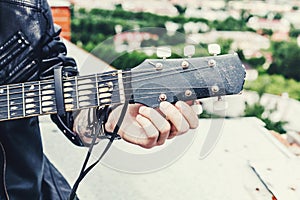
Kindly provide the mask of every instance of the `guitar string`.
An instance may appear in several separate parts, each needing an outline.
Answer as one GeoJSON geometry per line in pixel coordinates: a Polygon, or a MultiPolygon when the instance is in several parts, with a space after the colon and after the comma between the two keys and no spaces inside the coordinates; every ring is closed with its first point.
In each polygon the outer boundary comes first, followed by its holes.
{"type": "MultiPolygon", "coordinates": [[[[33,82],[33,85],[38,83],[40,84],[36,86],[38,86],[42,84],[48,86],[53,84],[53,80],[45,80],[47,81],[33,82]]],[[[95,74],[93,75],[89,75],[85,76],[77,77],[77,82],[78,80],[91,79],[96,79],[95,74]]],[[[9,86],[14,86],[25,87],[23,86],[31,87],[30,82],[29,82],[22,84],[18,84],[11,85],[9,86]]],[[[80,84],[79,83],[77,87],[84,85],[88,85],[98,82],[96,81],[93,81],[89,82],[80,84]]],[[[184,72],[197,70],[197,68],[191,68],[193,69],[189,69],[185,70],[186,71],[184,72]]],[[[136,71],[139,73],[134,72],[134,73],[139,74],[143,73],[144,70],[139,70],[141,71],[136,71]]],[[[117,80],[117,78],[113,79],[108,79],[103,82],[113,81],[111,80],[117,80]]],[[[102,76],[103,77],[109,75],[109,73],[105,74],[101,74],[100,77],[102,76]]],[[[163,88],[148,88],[149,89],[153,90],[158,89],[165,89],[163,88]]],[[[163,76],[161,73],[160,75],[155,77],[156,78],[162,77],[163,76]]],[[[147,95],[152,94],[160,94],[158,93],[146,93],[147,95]]],[[[168,69],[170,70],[164,70],[164,72],[168,72],[172,70],[172,69],[168,69]]],[[[135,82],[142,81],[146,80],[144,79],[142,80],[135,80],[135,82]]],[[[137,100],[145,98],[150,98],[146,96],[138,99],[137,100]]],[[[37,92],[35,91],[29,90],[28,92],[37,92]]],[[[83,88],[84,89],[81,89],[85,91],[89,89],[83,88]]],[[[71,78],[75,80],[76,79],[72,77],[68,79],[72,79],[71,78]]],[[[207,67],[206,68],[202,68],[202,69],[206,69],[211,67],[207,67]]],[[[74,81],[72,80],[66,80],[66,82],[69,81],[74,81]]],[[[5,89],[7,87],[4,87],[1,89],[5,89]]],[[[52,90],[49,88],[47,88],[47,90],[52,90]]],[[[169,73],[169,74],[166,75],[174,75],[169,73]]],[[[157,73],[155,70],[153,73],[157,73]]],[[[208,86],[204,87],[202,88],[207,88],[208,86]]],[[[23,93],[23,91],[22,91],[18,93],[23,93]]],[[[2,96],[6,96],[4,93],[2,96]]],[[[134,77],[138,77],[138,75],[137,75],[134,77]]],[[[23,101],[23,97],[19,99],[22,99],[23,101]]],[[[177,69],[178,68],[173,68],[173,69],[177,69]]],[[[126,73],[131,73],[129,72],[125,72],[126,73]]],[[[151,79],[154,79],[152,76],[151,79]]],[[[148,71],[150,70],[146,70],[144,71],[148,71]]],[[[148,89],[146,88],[144,88],[142,89],[148,89]]],[[[84,95],[82,96],[86,96],[88,95],[84,95]]],[[[123,75],[124,73],[124,71],[123,70],[123,75]]],[[[149,74],[150,73],[146,74],[149,75],[149,74]]],[[[14,95],[12,94],[11,94],[9,95],[14,95]]],[[[99,78],[99,73],[98,76],[99,78]]],[[[99,87],[98,90],[100,89],[99,87]]],[[[97,97],[96,100],[98,99],[97,97]]],[[[0,107],[1,109],[1,105],[0,107]]]]}
{"type": "MultiPolygon", "coordinates": [[[[40,89],[34,90],[24,91],[9,92],[8,96],[20,95],[24,93],[25,94],[24,98],[31,98],[42,96],[55,95],[55,87],[48,87],[50,88],[38,90],[40,89]],[[47,91],[50,93],[47,93],[36,94],[40,92],[47,91]],[[32,95],[27,95],[26,97],[26,93],[29,94],[34,94],[32,95]]],[[[154,90],[173,89],[200,89],[212,87],[214,85],[205,85],[207,86],[199,87],[194,87],[192,88],[187,86],[178,88],[179,87],[174,86],[168,87],[162,87],[136,88],[131,88],[134,90],[154,90]]],[[[87,91],[86,92],[90,91],[94,92],[96,92],[92,90],[97,90],[101,93],[113,92],[113,90],[111,91],[104,91],[102,92],[98,90],[105,88],[106,87],[98,87],[98,89],[97,89],[94,87],[85,88],[77,89],[77,90],[71,87],[68,86],[63,88],[65,94],[72,93],[76,93],[76,91],[78,91],[78,93],[87,91]],[[66,91],[67,89],[71,89],[69,88],[73,89],[70,91],[66,91]]],[[[7,93],[3,94],[0,94],[0,98],[3,97],[7,97],[7,93]]],[[[80,94],[77,96],[85,96],[85,94],[80,94]]],[[[131,89],[124,89],[125,92],[131,89]]],[[[87,85],[91,85],[94,83],[89,83],[91,84],[85,84],[87,85]]],[[[12,100],[12,98],[9,99],[12,100]]],[[[4,100],[7,101],[7,100],[8,99],[4,100]]],[[[1,98],[0,101],[1,103],[1,98]]]]}
{"type": "MultiPolygon", "coordinates": [[[[178,72],[177,70],[183,68],[179,67],[167,68],[163,70],[157,71],[154,67],[153,70],[145,69],[147,70],[132,71],[128,72],[126,71],[122,71],[122,75],[131,74],[131,78],[135,78],[145,76],[143,75],[148,75],[157,74],[157,72],[163,72],[163,73],[174,72],[174,70],[176,70],[175,72],[180,73],[185,72],[189,72],[197,70],[211,69],[212,68],[208,66],[204,67],[195,67],[192,63],[188,63],[194,67],[192,68],[186,69],[183,71],[178,72]],[[149,72],[149,71],[153,73],[146,73],[144,72],[149,72]],[[133,73],[136,76],[132,76],[133,73]]],[[[32,82],[27,82],[23,84],[25,84],[29,86],[36,84],[42,84],[46,85],[50,83],[50,84],[54,84],[54,80],[53,79],[49,79],[49,80],[36,81],[32,82]],[[34,84],[29,84],[32,83],[34,84]]],[[[76,76],[78,81],[86,79],[93,79],[95,78],[95,74],[91,74],[93,75],[76,76]]],[[[109,75],[113,76],[118,71],[113,71],[102,74],[96,74],[98,78],[99,77],[102,78],[109,75]]],[[[15,86],[15,88],[22,88],[23,83],[21,83],[16,84],[12,84],[8,86],[10,87],[15,86]]],[[[119,77],[114,78],[103,80],[104,83],[111,81],[115,81],[119,79],[118,78],[119,77]]],[[[69,77],[63,81],[67,82],[70,81],[74,81],[77,79],[74,77],[69,77]]],[[[149,77],[151,79],[160,78],[161,76],[165,76],[165,75],[161,73],[159,76],[149,77]]],[[[132,83],[146,80],[144,79],[138,79],[140,80],[135,80],[130,83],[132,83]]],[[[0,89],[6,89],[6,85],[0,87],[0,89]]],[[[170,73],[169,74],[165,74],[168,75],[175,75],[170,73]]],[[[129,82],[125,82],[123,83],[127,83],[129,82]]]]}
{"type": "MultiPolygon", "coordinates": [[[[161,75],[154,77],[149,77],[146,79],[135,80],[129,83],[133,83],[147,80],[148,79],[152,79],[164,77],[170,75],[175,75],[173,74],[166,74],[168,75],[161,74],[161,75]]],[[[77,84],[77,89],[80,85],[81,86],[99,83],[98,81],[89,81],[91,82],[77,84]]],[[[18,88],[23,88],[23,84],[14,84],[8,86],[11,87],[15,85],[17,85],[17,86],[13,88],[9,88],[9,90],[15,90],[18,88]]],[[[44,87],[51,86],[54,84],[54,80],[49,80],[48,83],[42,82],[44,83],[40,82],[44,85],[47,85],[44,87]]],[[[104,81],[106,83],[110,81],[114,81],[119,79],[117,78],[113,79],[109,79],[104,81]]],[[[23,93],[23,91],[17,91],[19,92],[9,93],[9,95],[23,93]]],[[[25,92],[35,92],[39,91],[39,89],[35,90],[33,89],[25,92]]],[[[33,82],[33,87],[35,83],[36,83],[37,88],[39,86],[37,82],[35,82],[33,82]]],[[[47,88],[42,89],[44,90],[51,90],[51,87],[47,88]]],[[[0,98],[2,96],[6,96],[7,94],[7,93],[5,94],[0,94],[0,98]]],[[[75,81],[75,77],[74,80],[66,80],[65,83],[69,81],[75,81]]],[[[3,88],[0,87],[0,89],[4,89],[7,90],[7,87],[3,87],[3,88]]],[[[64,90],[66,88],[69,88],[69,86],[64,86],[64,90]]],[[[198,70],[193,68],[194,69],[190,69],[190,71],[198,70]]],[[[84,77],[86,78],[80,77],[85,80],[89,78],[84,77]]],[[[122,84],[126,84],[130,82],[125,82],[122,84]]],[[[32,85],[28,86],[26,85],[27,87],[31,87],[32,85]]],[[[84,87],[82,90],[86,90],[84,87]]],[[[124,89],[125,92],[128,89],[124,89]]],[[[94,77],[90,76],[92,77],[90,78],[96,78],[94,77]]],[[[30,82],[28,82],[26,83],[30,84],[30,82]]],[[[104,87],[101,87],[98,89],[102,88],[104,87]]],[[[187,72],[187,70],[184,71],[187,72]]],[[[154,88],[153,88],[151,89],[156,89],[154,88]]],[[[162,89],[160,88],[159,88],[157,89],[162,89]]]]}
{"type": "MultiPolygon", "coordinates": [[[[137,101],[150,98],[151,97],[153,97],[153,95],[157,95],[157,99],[161,93],[162,92],[151,92],[151,93],[143,93],[146,94],[145,96],[141,97],[133,99],[136,101],[137,101]],[[150,96],[146,96],[146,95],[148,95],[150,94],[150,96]]],[[[9,106],[12,107],[22,105],[21,108],[10,110],[9,112],[18,112],[22,111],[22,114],[24,110],[23,107],[23,103],[16,103],[12,105],[9,106]]],[[[53,104],[45,106],[42,106],[42,108],[47,108],[51,107],[52,108],[56,108],[55,98],[53,95],[53,99],[49,100],[45,100],[44,102],[52,102],[53,104]]],[[[7,114],[8,112],[8,107],[7,105],[3,106],[0,106],[0,114],[4,114],[3,113],[7,114]],[[1,110],[6,110],[4,111],[1,110]]],[[[85,100],[79,101],[79,105],[81,103],[88,103],[92,104],[93,102],[97,102],[97,99],[99,98],[95,97],[97,98],[89,99],[89,101],[85,100]]],[[[25,104],[31,104],[35,105],[34,107],[30,108],[25,108],[25,110],[29,110],[41,108],[40,107],[40,101],[37,106],[34,102],[30,102],[25,104]]],[[[121,103],[118,101],[111,101],[113,102],[109,102],[109,104],[116,104],[121,103]]],[[[76,103],[77,106],[78,102],[74,101],[73,102],[67,103],[64,104],[69,105],[73,105],[73,103],[76,103]]],[[[99,105],[88,105],[85,107],[89,107],[90,106],[95,107],[99,105]]],[[[98,96],[94,94],[89,94],[91,95],[84,95],[87,96],[98,96]]],[[[23,98],[19,98],[19,99],[23,101],[23,98]]],[[[75,110],[77,109],[72,109],[71,107],[71,110],[75,110]]],[[[205,88],[207,87],[203,87],[201,88],[205,88]]],[[[183,91],[179,91],[177,92],[181,92],[183,91]]],[[[42,104],[43,102],[43,101],[41,102],[42,104]]],[[[101,104],[106,104],[104,103],[103,103],[101,104]]],[[[105,99],[104,97],[103,99],[105,99]]]]}
{"type": "MultiPolygon", "coordinates": [[[[47,88],[43,90],[47,90],[53,92],[54,86],[52,90],[53,80],[49,80],[47,81],[42,83],[41,81],[38,86],[40,87],[41,83],[44,85],[46,84],[45,88],[46,86],[47,88]]],[[[89,82],[84,83],[80,84],[77,84],[77,88],[84,85],[89,85],[97,83],[96,81],[91,81],[89,82]]],[[[85,77],[81,77],[79,78],[87,80],[87,77],[95,78],[94,75],[89,75],[85,77]]],[[[24,92],[22,91],[17,92],[9,93],[9,95],[19,94],[23,94],[24,92]]],[[[91,89],[83,88],[81,89],[77,89],[78,93],[80,91],[86,91],[91,89]]],[[[33,93],[38,91],[39,92],[41,90],[30,90],[26,92],[33,93]]],[[[148,88],[152,90],[158,89],[160,90],[165,88],[159,88],[151,87],[153,88],[148,88]]],[[[25,84],[14,84],[16,85],[23,88],[25,84]]],[[[0,98],[2,96],[7,96],[7,94],[0,94],[0,98]]],[[[156,78],[164,76],[162,75],[158,75],[160,76],[156,76],[156,78]]],[[[141,80],[137,80],[134,82],[140,81],[144,81],[145,79],[141,80]]],[[[195,70],[197,69],[192,68],[194,69],[190,69],[190,71],[195,70]]],[[[64,89],[68,88],[68,86],[65,86],[64,89]]],[[[210,87],[208,86],[204,87],[202,88],[205,88],[210,87]]],[[[98,90],[102,88],[104,87],[99,87],[98,90]]],[[[35,98],[31,96],[30,96],[29,98],[35,98]]],[[[126,92],[126,89],[123,90],[126,92]]],[[[172,74],[168,74],[166,75],[170,75],[172,74]]],[[[150,94],[152,93],[148,93],[148,95],[150,94]]],[[[23,97],[22,95],[22,99],[23,101],[23,97]]],[[[108,80],[104,81],[107,82],[108,80]]],[[[197,88],[200,89],[200,88],[201,87],[197,88]]],[[[75,77],[74,80],[75,82],[75,77]]],[[[78,78],[77,81],[78,83],[78,78]]],[[[32,86],[31,84],[30,87],[32,86]]],[[[11,88],[14,89],[16,88],[11,88]]],[[[187,88],[190,89],[192,88],[187,88]]],[[[87,95],[82,95],[85,96],[87,95]]],[[[111,80],[113,80],[112,78],[111,80]]],[[[169,86],[168,88],[170,88],[169,86]]],[[[94,89],[93,87],[92,89],[94,89]]],[[[140,90],[142,90],[141,88],[140,90]]],[[[156,94],[155,92],[154,94],[156,94]]],[[[146,98],[148,98],[147,96],[146,98]]],[[[29,88],[29,85],[28,86],[29,88]]]]}
{"type": "MultiPolygon", "coordinates": [[[[41,84],[46,85],[45,87],[47,87],[47,88],[43,90],[47,90],[53,92],[54,86],[53,89],[51,88],[54,83],[53,80],[48,80],[44,82],[40,82],[38,86],[40,87],[41,84]]],[[[84,83],[80,84],[77,84],[77,88],[80,86],[87,85],[89,85],[97,83],[96,81],[92,81],[84,83]]],[[[82,77],[81,75],[80,79],[84,79],[86,80],[88,78],[95,78],[95,75],[89,75],[82,77]]],[[[9,93],[9,95],[19,94],[23,94],[25,92],[21,91],[18,91],[20,92],[9,93]]],[[[31,93],[38,92],[41,90],[28,90],[30,91],[25,91],[31,93]]],[[[78,92],[79,91],[86,91],[90,89],[83,88],[81,89],[77,89],[78,92]]],[[[151,87],[153,88],[148,88],[152,90],[158,89],[160,90],[165,88],[157,88],[151,87]]],[[[25,84],[14,84],[16,85],[23,88],[25,84]]],[[[7,96],[7,94],[0,94],[0,98],[2,96],[7,96]]],[[[142,81],[146,80],[144,79],[142,80],[135,80],[135,82],[142,81]]],[[[188,71],[196,70],[198,70],[194,68],[193,68],[188,71]]],[[[163,75],[158,75],[160,76],[156,76],[156,78],[160,77],[164,76],[163,75]]],[[[65,86],[64,89],[68,88],[68,86],[65,86]]],[[[206,88],[210,86],[205,86],[207,87],[203,87],[201,88],[206,88]]],[[[99,87],[98,90],[102,88],[104,87],[99,87]]],[[[75,82],[75,77],[72,77],[74,80],[75,82]]],[[[29,98],[35,98],[31,96],[30,96],[29,98]]],[[[105,80],[106,83],[109,80],[105,80]]],[[[124,89],[125,93],[127,89],[124,89]]],[[[169,75],[174,75],[172,74],[166,74],[169,75]]],[[[19,98],[23,100],[23,95],[22,98],[19,98]]],[[[152,93],[147,93],[148,95],[152,93]]],[[[201,89],[199,86],[198,89],[201,89]]],[[[77,83],[78,81],[79,79],[77,79],[77,83]]],[[[148,98],[150,97],[146,97],[144,98],[148,98]]],[[[37,85],[37,82],[33,82],[36,83],[37,85]]],[[[91,88],[94,89],[94,88],[95,87],[91,88]]],[[[104,76],[103,73],[102,75],[104,76]]],[[[115,79],[110,79],[113,80],[115,79]]],[[[30,87],[32,86],[31,84],[30,87]]],[[[190,89],[192,88],[187,88],[190,89]]],[[[85,96],[87,95],[82,95],[85,96]]],[[[186,69],[185,71],[187,71],[186,69]]],[[[70,81],[72,81],[71,79],[70,81]]],[[[170,88],[169,86],[168,88],[170,88]]],[[[14,87],[13,89],[15,89],[14,87]]],[[[155,92],[154,94],[156,94],[155,92]]],[[[27,87],[27,84],[26,85],[27,87]]],[[[29,85],[28,86],[29,88],[29,85]]]]}
{"type": "MultiPolygon", "coordinates": [[[[27,82],[23,84],[22,83],[9,85],[9,87],[11,87],[15,86],[15,87],[11,89],[22,88],[25,86],[30,87],[35,84],[38,86],[42,84],[43,85],[49,86],[49,84],[54,84],[54,79],[50,79],[50,80],[37,81],[31,82],[27,82]]],[[[145,72],[149,72],[150,70],[146,68],[146,70],[133,71],[129,72],[125,71],[122,71],[122,74],[131,73],[131,77],[134,78],[139,77],[145,75],[144,71],[145,72]],[[133,77],[132,74],[137,74],[133,77]]],[[[212,67],[196,67],[191,63],[189,64],[192,64],[193,68],[186,69],[183,71],[178,73],[186,72],[190,72],[192,71],[199,70],[209,69],[212,67]]],[[[94,74],[90,75],[80,76],[77,76],[77,82],[80,81],[88,79],[96,79],[94,74]]],[[[168,74],[164,74],[160,73],[160,75],[152,77],[148,77],[147,79],[143,79],[131,81],[131,83],[142,81],[144,81],[148,79],[153,79],[168,75],[175,75],[170,73],[168,74]]],[[[100,77],[100,78],[105,76],[112,75],[117,72],[115,71],[111,71],[113,72],[108,72],[104,74],[96,74],[97,78],[100,77]]],[[[167,73],[178,69],[178,67],[175,67],[171,68],[167,68],[167,70],[160,71],[160,72],[167,73]]],[[[76,81],[76,77],[69,77],[63,81],[67,82],[71,81],[69,82],[76,81]]],[[[105,83],[106,83],[110,81],[114,81],[118,80],[118,77],[114,78],[108,79],[101,81],[105,83]]],[[[92,82],[78,84],[78,88],[80,84],[81,85],[93,84],[99,82],[99,81],[94,80],[96,81],[90,81],[92,82]]],[[[148,74],[146,75],[157,74],[157,70],[155,71],[151,70],[154,72],[150,73],[146,73],[148,74]]],[[[0,89],[6,89],[7,85],[0,87],[0,89]]],[[[124,84],[125,84],[129,83],[125,81],[124,84]]],[[[31,89],[30,92],[34,92],[31,89]]],[[[64,86],[67,87],[69,86],[64,86]]]]}
{"type": "MultiPolygon", "coordinates": [[[[135,100],[140,100],[146,98],[148,98],[154,95],[158,95],[162,94],[162,89],[166,89],[164,88],[143,88],[138,90],[142,91],[138,93],[140,94],[138,95],[149,95],[143,97],[135,98],[135,100]],[[156,92],[146,92],[149,90],[160,90],[156,92]]],[[[9,98],[9,102],[16,101],[22,102],[22,103],[13,103],[15,104],[9,106],[22,105],[23,103],[23,101],[23,99],[31,99],[35,100],[35,99],[40,97],[39,93],[35,95],[29,96],[23,98],[23,95],[22,97],[9,98]]],[[[186,92],[181,90],[188,89],[192,89],[189,87],[185,87],[187,88],[181,87],[182,88],[174,87],[168,87],[168,89],[176,89],[178,90],[166,91],[163,92],[170,92],[175,93],[186,92]]],[[[79,97],[83,97],[96,96],[96,98],[92,99],[88,99],[94,101],[98,99],[97,96],[97,94],[93,93],[90,94],[82,94],[77,96],[79,97]]],[[[55,101],[55,94],[49,94],[47,95],[41,95],[44,96],[51,97],[51,99],[45,99],[41,101],[43,102],[55,101]]],[[[206,89],[210,86],[205,86],[207,87],[201,87],[193,88],[193,90],[202,89],[206,89]]],[[[7,99],[0,99],[0,102],[7,102],[7,99]]],[[[107,97],[100,97],[99,100],[104,99],[111,97],[111,96],[107,97]]],[[[74,97],[65,97],[65,99],[74,99],[74,97]]],[[[24,104],[32,104],[35,102],[27,102],[24,104]]],[[[1,106],[0,104],[0,108],[3,107],[7,107],[7,105],[5,106],[1,106]]],[[[80,101],[84,102],[87,100],[82,100],[80,101]]],[[[85,91],[87,90],[82,90],[85,91]]],[[[109,92],[104,92],[107,93],[109,92]]]]}
{"type": "MultiPolygon", "coordinates": [[[[96,75],[87,75],[85,76],[77,77],[77,88],[79,88],[79,86],[94,84],[99,84],[99,81],[93,80],[89,82],[82,83],[78,83],[78,81],[90,79],[96,79],[95,76],[96,75]]],[[[50,80],[49,80],[38,82],[33,82],[33,84],[29,86],[30,82],[24,83],[28,87],[30,88],[33,85],[40,86],[41,84],[45,85],[44,87],[55,85],[54,84],[54,80],[52,79],[50,80]]],[[[147,80],[148,79],[152,79],[164,77],[170,75],[175,75],[170,73],[168,74],[161,74],[157,76],[140,79],[131,81],[132,82],[123,82],[123,84],[133,83],[147,80]]],[[[10,87],[15,86],[15,87],[10,89],[10,90],[14,90],[18,88],[23,88],[24,86],[21,82],[20,84],[16,84],[10,85],[10,87]]],[[[66,78],[65,83],[73,81],[76,81],[76,77],[71,77],[67,79],[66,78]]],[[[193,71],[198,70],[197,68],[193,68],[191,69],[187,69],[183,71],[184,72],[189,72],[193,71]]],[[[113,78],[115,79],[108,79],[102,82],[106,83],[110,81],[115,81],[119,79],[117,78],[113,78]]],[[[30,90],[26,92],[35,92],[40,90],[30,90]]],[[[0,94],[0,98],[2,96],[8,95],[6,94],[0,94]]],[[[203,69],[208,69],[212,67],[206,67],[204,68],[200,68],[203,69]]],[[[48,88],[44,88],[44,90],[50,90],[50,87],[48,88]]],[[[14,92],[17,93],[23,93],[23,91],[18,91],[20,92],[14,92]]],[[[166,70],[163,72],[168,72],[171,70],[166,70]]],[[[70,86],[64,86],[64,88],[68,88],[70,86]]],[[[3,87],[2,89],[7,89],[7,87],[3,87]]],[[[139,77],[137,76],[131,76],[134,77],[139,77]]],[[[103,76],[106,76],[102,74],[100,74],[103,76]]],[[[15,93],[11,93],[9,94],[13,94],[15,93]]],[[[155,72],[154,72],[155,74],[157,73],[155,72]]],[[[183,73],[182,72],[178,72],[181,73],[183,73]]],[[[85,88],[82,89],[85,90],[85,88]]],[[[126,91],[126,89],[123,90],[126,91]]],[[[0,88],[1,90],[1,86],[0,88]]]]}

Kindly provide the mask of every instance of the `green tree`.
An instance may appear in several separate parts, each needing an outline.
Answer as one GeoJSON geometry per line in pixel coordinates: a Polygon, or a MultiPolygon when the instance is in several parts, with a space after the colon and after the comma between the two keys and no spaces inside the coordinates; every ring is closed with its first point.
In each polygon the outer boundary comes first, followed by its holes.
{"type": "Polygon", "coordinates": [[[217,40],[217,44],[219,44],[221,48],[221,54],[228,54],[230,52],[232,43],[233,43],[233,40],[231,39],[226,39],[220,38],[218,39],[217,40]]]}
{"type": "Polygon", "coordinates": [[[281,74],[287,78],[292,78],[296,80],[300,81],[300,49],[295,40],[290,42],[277,42],[273,43],[272,48],[273,58],[273,62],[268,70],[268,73],[273,74],[281,74]]]}
{"type": "Polygon", "coordinates": [[[293,26],[292,25],[289,33],[290,38],[291,37],[296,38],[300,35],[300,29],[297,29],[293,26]]]}
{"type": "MultiPolygon", "coordinates": [[[[268,117],[264,117],[265,107],[259,103],[256,103],[252,105],[250,105],[246,103],[246,107],[244,112],[245,112],[244,116],[247,117],[256,117],[260,119],[264,122],[267,129],[276,131],[277,132],[282,134],[287,132],[286,131],[284,128],[284,126],[287,122],[282,121],[274,122],[269,118],[268,117]]],[[[276,110],[271,110],[270,113],[274,112],[276,110]]]]}
{"type": "Polygon", "coordinates": [[[175,5],[174,5],[180,15],[184,15],[185,12],[187,8],[177,4],[175,5]]]}

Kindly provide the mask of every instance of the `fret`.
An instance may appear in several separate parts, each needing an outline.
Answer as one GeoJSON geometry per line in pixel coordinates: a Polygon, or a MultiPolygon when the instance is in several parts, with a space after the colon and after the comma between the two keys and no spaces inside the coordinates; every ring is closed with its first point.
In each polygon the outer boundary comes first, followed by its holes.
{"type": "Polygon", "coordinates": [[[39,112],[43,113],[41,114],[55,113],[56,111],[55,92],[54,80],[48,80],[44,82],[40,82],[39,87],[40,87],[39,94],[39,101],[40,99],[39,108],[39,112]]]}
{"type": "Polygon", "coordinates": [[[0,121],[1,119],[5,120],[3,119],[8,119],[8,115],[7,102],[7,86],[0,86],[0,121]]]}
{"type": "Polygon", "coordinates": [[[118,82],[117,73],[119,71],[112,71],[101,74],[98,74],[98,89],[97,93],[99,93],[99,99],[100,105],[108,105],[114,103],[120,103],[119,86],[118,82]]]}
{"type": "Polygon", "coordinates": [[[10,118],[17,118],[24,117],[24,112],[23,95],[23,84],[13,84],[12,86],[11,84],[8,90],[9,98],[9,102],[8,106],[9,108],[9,112],[10,118]]]}
{"type": "Polygon", "coordinates": [[[10,99],[9,92],[9,85],[7,85],[7,116],[9,120],[10,118],[10,102],[9,97],[10,99]]]}
{"type": "Polygon", "coordinates": [[[24,89],[25,113],[26,116],[31,116],[41,114],[40,109],[41,111],[40,90],[40,86],[39,82],[32,82],[28,83],[24,83],[24,89]]]}
{"type": "Polygon", "coordinates": [[[97,87],[95,87],[97,91],[96,92],[97,102],[97,106],[100,106],[100,100],[98,88],[99,88],[98,77],[96,73],[95,75],[95,86],[97,87]]]}
{"type": "Polygon", "coordinates": [[[97,88],[95,88],[95,84],[96,80],[94,76],[85,76],[81,77],[78,77],[77,80],[77,89],[78,101],[79,107],[89,107],[96,106],[97,104],[97,88]]]}
{"type": "Polygon", "coordinates": [[[76,82],[75,78],[71,77],[73,78],[67,78],[69,79],[65,80],[63,84],[64,96],[65,107],[66,111],[70,111],[77,108],[78,106],[77,97],[76,90],[77,92],[76,86],[76,82]]]}
{"type": "Polygon", "coordinates": [[[39,113],[42,114],[42,103],[41,88],[41,83],[42,82],[38,81],[38,86],[39,100],[39,113]]]}
{"type": "Polygon", "coordinates": [[[78,81],[76,76],[75,78],[75,84],[76,96],[77,106],[76,106],[78,110],[80,107],[80,106],[78,94],[78,81]]]}
{"type": "Polygon", "coordinates": [[[125,103],[125,93],[123,80],[122,71],[120,70],[118,70],[118,81],[119,85],[118,83],[119,89],[120,101],[121,103],[125,103]]]}
{"type": "Polygon", "coordinates": [[[22,96],[23,110],[22,108],[23,112],[23,116],[25,117],[26,116],[25,107],[25,94],[24,83],[22,83],[22,96]]]}

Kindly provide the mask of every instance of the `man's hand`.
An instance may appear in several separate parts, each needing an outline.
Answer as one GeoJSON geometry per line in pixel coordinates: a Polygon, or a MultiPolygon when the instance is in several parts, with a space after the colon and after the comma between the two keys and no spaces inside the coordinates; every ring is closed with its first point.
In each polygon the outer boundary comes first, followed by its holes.
{"type": "MultiPolygon", "coordinates": [[[[178,101],[175,105],[165,102],[160,103],[159,109],[156,110],[149,107],[144,106],[140,104],[129,104],[128,109],[120,128],[118,134],[125,140],[129,142],[140,146],[146,148],[152,148],[152,147],[164,144],[166,140],[185,133],[190,129],[195,129],[198,125],[198,116],[190,106],[186,103],[182,101],[178,101]]],[[[111,112],[108,119],[107,123],[105,124],[105,128],[108,132],[112,132],[117,122],[121,112],[123,106],[119,106],[111,112]]]]}

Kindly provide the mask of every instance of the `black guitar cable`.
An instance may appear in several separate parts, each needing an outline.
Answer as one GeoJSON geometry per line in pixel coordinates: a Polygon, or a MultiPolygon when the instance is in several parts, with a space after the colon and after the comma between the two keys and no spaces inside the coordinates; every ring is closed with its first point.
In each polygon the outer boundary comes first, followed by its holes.
{"type": "Polygon", "coordinates": [[[96,166],[108,151],[111,146],[113,142],[116,138],[119,138],[118,132],[125,116],[128,106],[129,102],[127,101],[126,101],[123,106],[120,116],[116,125],[112,133],[107,133],[105,130],[104,126],[105,124],[109,107],[108,106],[102,107],[101,107],[99,111],[99,115],[98,119],[93,126],[94,136],[84,161],[82,168],[78,177],[73,187],[70,195],[69,200],[75,200],[77,199],[76,194],[76,192],[80,183],[82,180],[92,168],[96,166]],[[105,134],[109,140],[109,141],[99,158],[92,164],[88,167],[87,168],[87,164],[91,155],[94,146],[99,135],[102,135],[100,134],[105,134]]]}

